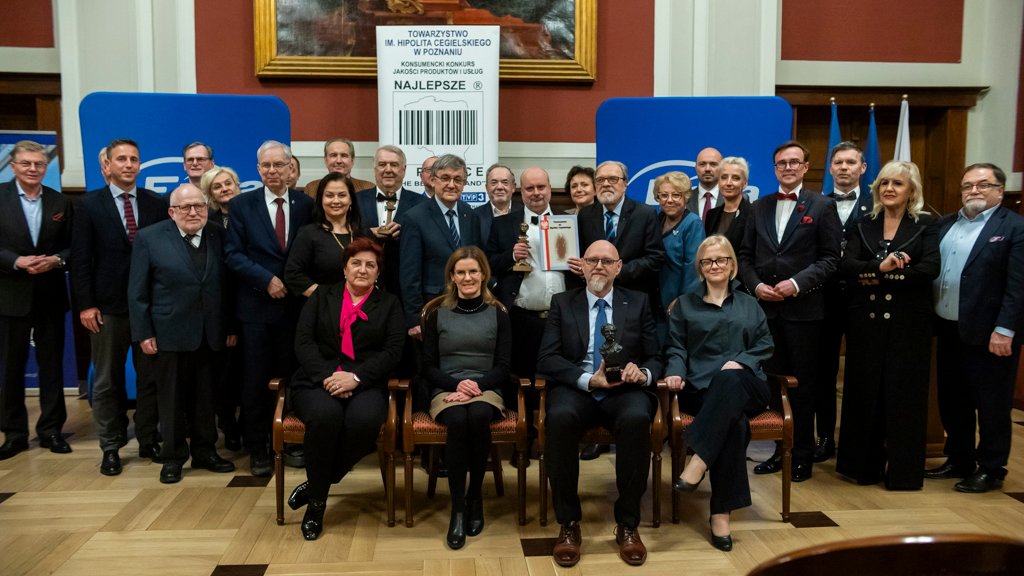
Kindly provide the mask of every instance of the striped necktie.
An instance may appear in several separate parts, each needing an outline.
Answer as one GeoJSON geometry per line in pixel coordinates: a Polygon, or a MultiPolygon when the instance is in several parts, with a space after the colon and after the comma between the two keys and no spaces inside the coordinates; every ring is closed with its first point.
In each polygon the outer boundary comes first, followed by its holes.
{"type": "Polygon", "coordinates": [[[455,224],[455,220],[454,218],[456,214],[453,209],[449,209],[446,213],[448,220],[449,227],[450,231],[451,240],[454,246],[458,247],[460,244],[460,236],[457,228],[455,224]]]}

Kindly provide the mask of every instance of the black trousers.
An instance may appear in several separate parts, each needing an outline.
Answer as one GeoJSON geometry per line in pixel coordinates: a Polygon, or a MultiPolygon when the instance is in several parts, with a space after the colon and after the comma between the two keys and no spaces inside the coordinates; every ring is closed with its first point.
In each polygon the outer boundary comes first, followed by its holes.
{"type": "Polygon", "coordinates": [[[960,338],[956,322],[939,319],[936,324],[938,333],[937,358],[937,388],[940,417],[947,434],[944,452],[955,466],[978,466],[979,470],[998,478],[1004,478],[1011,446],[1012,430],[1011,414],[1014,388],[1020,353],[1020,346],[1014,346],[1010,357],[1001,357],[990,354],[987,345],[966,344],[960,338]],[[977,424],[978,440],[975,446],[975,432],[977,424]]]}
{"type": "Polygon", "coordinates": [[[825,317],[821,333],[820,377],[816,383],[814,410],[817,438],[835,438],[837,419],[837,380],[839,372],[839,361],[843,337],[846,331],[848,311],[848,297],[845,290],[835,286],[827,286],[825,297],[825,317]]]}
{"type": "Polygon", "coordinates": [[[799,386],[789,391],[794,423],[794,447],[792,452],[794,464],[811,464],[814,446],[814,407],[816,390],[820,371],[822,321],[796,322],[777,317],[768,320],[769,328],[773,337],[775,346],[772,358],[766,363],[765,368],[771,372],[796,376],[799,386]]]}
{"type": "Polygon", "coordinates": [[[448,481],[453,511],[464,511],[466,499],[480,500],[482,493],[482,487],[487,461],[491,448],[491,437],[490,424],[498,411],[491,405],[484,402],[473,402],[468,404],[448,406],[437,415],[437,421],[445,425],[447,429],[445,461],[448,471],[448,481]],[[467,490],[467,471],[469,476],[469,485],[467,490]]]}
{"type": "Polygon", "coordinates": [[[556,385],[547,391],[545,459],[552,490],[553,503],[557,520],[561,524],[581,520],[582,513],[578,492],[579,470],[578,447],[581,437],[586,430],[601,425],[612,431],[616,443],[615,466],[618,495],[614,505],[615,522],[636,529],[640,520],[641,499],[646,489],[650,466],[650,427],[657,404],[655,397],[647,391],[636,388],[627,389],[611,394],[599,402],[590,394],[572,386],[556,385]]]}
{"type": "Polygon", "coordinates": [[[216,402],[216,416],[218,425],[225,435],[238,435],[240,431],[240,425],[237,414],[240,402],[241,377],[239,372],[242,364],[240,345],[224,349],[219,355],[216,362],[214,381],[214,387],[216,402]]]}
{"type": "Polygon", "coordinates": [[[294,355],[295,325],[293,321],[285,320],[272,324],[241,323],[242,360],[241,407],[244,443],[250,451],[261,450],[269,444],[275,395],[268,387],[269,379],[276,377],[288,377],[294,372],[297,364],[294,355]]]}
{"type": "Polygon", "coordinates": [[[316,501],[325,501],[332,484],[338,482],[365,456],[374,451],[379,433],[387,413],[387,398],[384,390],[372,389],[363,390],[346,399],[332,397],[321,385],[311,386],[292,386],[290,390],[294,410],[305,425],[305,438],[304,443],[309,499],[316,501]]]}
{"type": "Polygon", "coordinates": [[[30,340],[35,340],[41,412],[36,424],[36,433],[40,437],[61,433],[67,417],[63,394],[63,362],[65,313],[47,308],[48,303],[37,298],[29,315],[21,317],[0,316],[0,350],[3,354],[3,359],[0,363],[0,428],[7,440],[28,439],[28,417],[25,402],[25,370],[29,353],[30,340]]]}
{"type": "Polygon", "coordinates": [[[711,514],[725,513],[752,505],[746,466],[746,450],[751,438],[748,415],[762,412],[769,404],[770,394],[767,382],[758,378],[747,369],[737,370],[721,370],[715,375],[707,388],[702,390],[686,387],[679,394],[680,409],[687,413],[694,414],[695,418],[687,432],[688,445],[707,463],[712,493],[710,503],[711,514]]]}
{"type": "Polygon", "coordinates": [[[220,353],[212,351],[204,341],[198,350],[186,352],[158,352],[154,358],[158,391],[159,426],[164,442],[160,455],[163,462],[183,464],[191,456],[195,458],[207,457],[215,453],[216,440],[214,376],[220,353]]]}

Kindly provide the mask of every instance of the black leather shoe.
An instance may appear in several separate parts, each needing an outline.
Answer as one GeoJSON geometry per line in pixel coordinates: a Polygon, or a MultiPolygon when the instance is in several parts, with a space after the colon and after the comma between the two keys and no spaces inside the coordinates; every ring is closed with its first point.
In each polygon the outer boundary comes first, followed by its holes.
{"type": "Polygon", "coordinates": [[[195,469],[205,469],[213,472],[222,473],[227,473],[235,471],[235,465],[215,453],[204,457],[196,458],[192,458],[191,467],[195,469]]]}
{"type": "Polygon", "coordinates": [[[301,531],[305,540],[309,541],[316,540],[322,532],[323,528],[323,520],[327,502],[323,501],[318,502],[314,501],[309,501],[303,519],[301,526],[301,531]]]}
{"type": "Polygon", "coordinates": [[[465,519],[465,514],[462,512],[457,512],[453,510],[451,513],[451,518],[446,538],[446,542],[449,548],[456,550],[462,548],[466,542],[465,519]]]}
{"type": "Polygon", "coordinates": [[[173,484],[181,481],[182,477],[182,465],[178,463],[172,463],[168,462],[163,464],[161,469],[159,478],[161,483],[166,484],[173,484]]]}
{"type": "Polygon", "coordinates": [[[822,437],[817,440],[812,457],[813,462],[818,463],[824,462],[831,459],[835,456],[836,450],[834,439],[830,437],[822,437]]]}
{"type": "Polygon", "coordinates": [[[767,460],[755,466],[753,470],[755,474],[762,475],[780,472],[782,469],[782,456],[777,454],[771,457],[767,460]]]}
{"type": "Polygon", "coordinates": [[[792,476],[791,478],[793,482],[802,482],[811,478],[813,473],[813,468],[811,463],[794,463],[792,467],[792,476]]]}
{"type": "Polygon", "coordinates": [[[678,492],[687,493],[694,492],[704,479],[706,475],[706,471],[697,482],[692,484],[680,477],[673,481],[673,489],[678,492]]]}
{"type": "Polygon", "coordinates": [[[108,450],[103,452],[103,456],[100,469],[101,474],[109,476],[119,475],[122,471],[122,465],[117,450],[108,450]]]}
{"type": "Polygon", "coordinates": [[[968,493],[983,493],[1003,487],[1003,479],[995,477],[985,472],[979,472],[955,484],[954,489],[959,492],[968,493]]]}
{"type": "MultiPolygon", "coordinates": [[[[712,527],[710,539],[711,543],[715,548],[724,552],[728,552],[732,550],[733,546],[731,535],[721,536],[717,536],[713,533],[713,529],[712,527]]],[[[709,528],[711,528],[711,519],[709,519],[709,528]]]]}
{"type": "Polygon", "coordinates": [[[39,441],[40,447],[47,448],[53,453],[64,454],[73,452],[70,445],[66,442],[61,434],[52,434],[45,436],[40,436],[39,441]]]}
{"type": "Polygon", "coordinates": [[[938,467],[925,470],[924,477],[930,479],[954,479],[952,478],[964,479],[969,477],[975,473],[975,467],[959,466],[947,460],[944,464],[938,467]]]}
{"type": "Polygon", "coordinates": [[[250,467],[251,475],[255,477],[270,477],[273,473],[273,469],[271,457],[266,448],[262,447],[251,451],[250,467]]]}
{"type": "Polygon", "coordinates": [[[283,463],[287,466],[295,468],[305,468],[305,458],[303,445],[299,444],[289,444],[285,446],[283,457],[283,463]]]}
{"type": "Polygon", "coordinates": [[[471,500],[467,499],[466,504],[466,535],[474,537],[480,534],[484,527],[484,520],[482,499],[477,499],[471,500]]]}
{"type": "Polygon", "coordinates": [[[307,505],[309,501],[308,496],[308,482],[303,482],[296,487],[288,498],[287,505],[293,510],[297,510],[302,507],[307,505]]]}
{"type": "Polygon", "coordinates": [[[158,461],[161,449],[158,443],[152,443],[140,444],[139,449],[139,457],[151,459],[154,461],[158,461]]]}
{"type": "Polygon", "coordinates": [[[584,448],[580,453],[580,460],[593,460],[598,458],[602,453],[606,453],[610,451],[610,446],[602,444],[591,444],[584,447],[584,448]]]}
{"type": "Polygon", "coordinates": [[[28,450],[28,441],[24,439],[18,439],[14,440],[8,439],[0,446],[0,460],[5,460],[11,458],[21,452],[28,450]]]}

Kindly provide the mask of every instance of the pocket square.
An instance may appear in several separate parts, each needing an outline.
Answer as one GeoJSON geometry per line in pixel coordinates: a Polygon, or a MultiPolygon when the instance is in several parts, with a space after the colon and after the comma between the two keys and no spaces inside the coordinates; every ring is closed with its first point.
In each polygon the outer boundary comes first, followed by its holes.
{"type": "Polygon", "coordinates": [[[54,214],[52,218],[52,221],[56,222],[60,222],[64,220],[65,214],[64,212],[60,212],[55,214],[54,214]]]}
{"type": "Polygon", "coordinates": [[[990,243],[999,242],[1005,240],[1005,236],[992,236],[994,237],[990,237],[989,241],[990,243]]]}
{"type": "Polygon", "coordinates": [[[812,217],[808,216],[804,216],[801,220],[801,223],[806,224],[810,224],[814,221],[812,217]]]}

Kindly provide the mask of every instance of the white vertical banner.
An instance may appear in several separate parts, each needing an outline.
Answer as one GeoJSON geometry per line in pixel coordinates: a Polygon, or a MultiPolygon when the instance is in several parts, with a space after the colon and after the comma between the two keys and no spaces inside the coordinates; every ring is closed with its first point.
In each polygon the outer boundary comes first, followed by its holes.
{"type": "Polygon", "coordinates": [[[900,110],[894,156],[893,160],[911,162],[911,157],[909,125],[909,104],[906,95],[903,95],[900,110]]]}
{"type": "Polygon", "coordinates": [[[484,185],[486,168],[498,160],[498,109],[500,28],[496,26],[377,26],[377,45],[379,120],[379,143],[398,145],[406,153],[408,165],[404,186],[410,190],[423,191],[417,171],[425,158],[455,153],[466,161],[468,174],[462,199],[475,206],[487,202],[484,185]]]}

